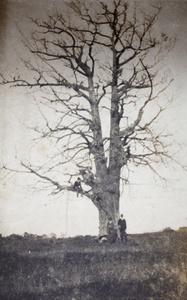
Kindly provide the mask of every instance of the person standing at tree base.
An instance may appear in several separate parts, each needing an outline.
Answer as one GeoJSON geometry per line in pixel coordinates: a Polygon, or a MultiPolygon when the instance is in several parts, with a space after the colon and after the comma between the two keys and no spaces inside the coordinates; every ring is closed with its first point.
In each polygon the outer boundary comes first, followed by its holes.
{"type": "Polygon", "coordinates": [[[107,237],[108,241],[112,244],[112,243],[116,242],[117,238],[117,231],[115,230],[114,223],[111,217],[110,216],[107,224],[107,237]]]}
{"type": "Polygon", "coordinates": [[[123,241],[125,237],[125,242],[127,242],[127,235],[126,230],[127,226],[126,221],[123,217],[123,214],[121,214],[120,219],[118,221],[118,226],[120,233],[120,238],[123,243],[123,241]]]}

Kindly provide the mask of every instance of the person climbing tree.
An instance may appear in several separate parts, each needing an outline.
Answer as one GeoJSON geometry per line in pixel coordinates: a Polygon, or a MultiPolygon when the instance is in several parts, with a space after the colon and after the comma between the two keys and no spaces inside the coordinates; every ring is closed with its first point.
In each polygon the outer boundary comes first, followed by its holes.
{"type": "Polygon", "coordinates": [[[83,195],[83,190],[81,185],[81,181],[80,177],[78,177],[74,184],[74,188],[77,192],[77,196],[78,198],[80,193],[82,197],[83,195]]]}

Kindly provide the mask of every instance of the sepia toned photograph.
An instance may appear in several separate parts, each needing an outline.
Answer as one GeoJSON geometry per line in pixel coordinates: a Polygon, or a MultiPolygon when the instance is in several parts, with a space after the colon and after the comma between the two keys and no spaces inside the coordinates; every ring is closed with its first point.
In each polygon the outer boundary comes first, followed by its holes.
{"type": "Polygon", "coordinates": [[[0,0],[0,299],[7,300],[187,300],[187,113],[187,86],[186,82],[187,66],[187,0],[40,0],[0,0]]]}

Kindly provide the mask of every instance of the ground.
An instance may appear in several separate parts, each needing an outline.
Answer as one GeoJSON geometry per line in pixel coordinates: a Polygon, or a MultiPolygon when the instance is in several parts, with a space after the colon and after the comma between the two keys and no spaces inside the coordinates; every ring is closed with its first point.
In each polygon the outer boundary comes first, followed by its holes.
{"type": "Polygon", "coordinates": [[[35,236],[27,234],[20,236],[15,235],[0,238],[0,299],[6,300],[31,300],[138,300],[168,300],[187,299],[187,272],[187,264],[185,264],[187,252],[187,228],[182,228],[176,232],[168,228],[162,232],[132,235],[128,236],[128,243],[123,243],[119,241],[111,245],[106,242],[99,244],[94,237],[91,236],[61,239],[53,237],[49,238],[42,236],[35,236]]]}

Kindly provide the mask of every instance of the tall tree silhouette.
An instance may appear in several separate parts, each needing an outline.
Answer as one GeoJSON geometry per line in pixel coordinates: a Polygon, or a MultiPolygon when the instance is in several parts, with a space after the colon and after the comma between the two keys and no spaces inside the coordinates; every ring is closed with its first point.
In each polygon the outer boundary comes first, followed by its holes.
{"type": "Polygon", "coordinates": [[[15,86],[25,86],[36,90],[36,101],[41,101],[47,105],[49,111],[53,110],[55,117],[51,118],[47,113],[42,113],[45,123],[45,128],[37,129],[43,139],[47,138],[53,140],[58,147],[59,152],[49,156],[50,160],[43,166],[36,166],[22,162],[23,166],[30,172],[46,182],[50,182],[54,187],[54,192],[58,193],[64,190],[75,192],[73,184],[77,177],[81,177],[83,189],[83,196],[90,198],[99,211],[100,229],[100,235],[106,234],[106,225],[108,217],[112,217],[116,225],[119,215],[120,184],[123,179],[123,170],[127,169],[129,163],[149,167],[153,172],[158,173],[155,165],[171,158],[168,151],[167,136],[157,130],[156,125],[166,103],[161,96],[170,83],[162,70],[162,60],[171,48],[171,42],[163,32],[159,35],[154,30],[154,25],[161,10],[159,6],[149,7],[150,13],[144,14],[138,6],[131,7],[126,0],[114,0],[107,2],[73,1],[67,4],[63,12],[48,16],[47,21],[31,20],[36,28],[31,38],[25,39],[25,45],[33,56],[31,60],[24,61],[25,66],[30,70],[29,79],[18,77],[11,80],[4,79],[4,83],[11,83],[15,86]],[[61,166],[67,164],[68,171],[60,176],[53,176],[56,170],[60,170],[61,166]],[[42,91],[45,97],[40,97],[42,91]],[[62,182],[63,175],[66,181],[62,182]]]}

